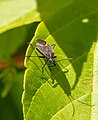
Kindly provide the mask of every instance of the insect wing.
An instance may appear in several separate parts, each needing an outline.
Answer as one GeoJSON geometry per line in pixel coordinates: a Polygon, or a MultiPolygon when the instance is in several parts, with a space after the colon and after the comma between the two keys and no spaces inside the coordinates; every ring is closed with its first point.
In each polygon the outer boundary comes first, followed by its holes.
{"type": "Polygon", "coordinates": [[[43,40],[39,39],[37,41],[36,39],[36,44],[37,46],[41,45],[45,45],[47,42],[43,40]]]}
{"type": "Polygon", "coordinates": [[[37,46],[39,50],[42,54],[44,54],[47,58],[51,58],[54,54],[52,46],[49,44],[44,44],[46,45],[40,44],[37,46]]]}

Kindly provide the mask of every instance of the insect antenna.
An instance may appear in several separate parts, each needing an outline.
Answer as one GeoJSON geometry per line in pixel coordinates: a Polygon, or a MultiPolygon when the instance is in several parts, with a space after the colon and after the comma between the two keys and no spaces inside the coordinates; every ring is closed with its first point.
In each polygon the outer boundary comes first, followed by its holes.
{"type": "Polygon", "coordinates": [[[66,59],[54,60],[57,62],[63,61],[66,60],[73,60],[73,58],[64,58],[66,59]]]}

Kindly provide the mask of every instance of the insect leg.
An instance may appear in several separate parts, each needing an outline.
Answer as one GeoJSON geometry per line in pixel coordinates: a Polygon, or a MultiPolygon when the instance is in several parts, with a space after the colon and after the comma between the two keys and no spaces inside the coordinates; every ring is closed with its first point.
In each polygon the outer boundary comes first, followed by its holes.
{"type": "Polygon", "coordinates": [[[42,73],[43,73],[45,65],[46,65],[49,60],[47,59],[43,65],[42,68],[42,73]]]}
{"type": "MultiPolygon", "coordinates": [[[[38,49],[36,48],[37,51],[35,51],[35,52],[37,56],[40,56],[38,55],[38,52],[41,53],[38,49]],[[37,52],[37,51],[39,51],[37,52]]],[[[42,64],[43,64],[42,60],[40,58],[45,58],[45,56],[42,57],[38,57],[42,64]]],[[[45,67],[45,69],[47,73],[49,75],[49,73],[45,67]]],[[[42,73],[43,73],[43,67],[42,67],[42,73]]],[[[45,65],[46,65],[47,63],[45,65]]],[[[47,62],[48,62],[48,61],[47,62]]]]}
{"type": "MultiPolygon", "coordinates": [[[[26,56],[26,57],[38,57],[41,62],[43,64],[42,60],[41,60],[41,58],[45,58],[45,56],[40,56],[38,55],[38,52],[41,53],[36,47],[33,47],[33,45],[31,43],[27,43],[30,44],[33,49],[35,48],[36,50],[35,50],[36,56],[26,56]],[[36,50],[37,50],[37,51],[36,50]],[[37,51],[38,51],[38,52],[37,51]]],[[[45,69],[48,75],[49,75],[49,73],[45,67],[45,69]]],[[[34,63],[34,62],[33,63],[34,63]]],[[[41,72],[42,72],[42,71],[41,72]]]]}
{"type": "Polygon", "coordinates": [[[32,60],[31,61],[30,57],[28,57],[30,61],[34,63],[39,70],[40,71],[41,71],[37,64],[32,60]]]}
{"type": "Polygon", "coordinates": [[[53,49],[55,48],[56,44],[53,44],[51,45],[53,49]]]}
{"type": "MultiPolygon", "coordinates": [[[[31,56],[27,55],[26,57],[30,59],[29,60],[35,64],[40,71],[41,71],[37,64],[32,60],[31,61],[30,57],[38,57],[40,60],[40,58],[44,58],[46,56],[39,56],[35,50],[36,56],[31,56]]],[[[35,46],[34,48],[33,45],[29,42],[27,44],[31,45],[31,46],[34,50],[35,46]]],[[[40,61],[42,62],[41,59],[40,61]]]]}
{"type": "Polygon", "coordinates": [[[33,46],[30,42],[26,43],[29,45],[30,44],[33,48],[33,46]]]}
{"type": "Polygon", "coordinates": [[[51,65],[52,64],[48,65],[48,66],[51,72],[53,70],[51,68],[56,66],[56,63],[54,63],[51,65]]]}
{"type": "Polygon", "coordinates": [[[45,58],[45,56],[25,56],[28,57],[36,57],[45,58]]]}

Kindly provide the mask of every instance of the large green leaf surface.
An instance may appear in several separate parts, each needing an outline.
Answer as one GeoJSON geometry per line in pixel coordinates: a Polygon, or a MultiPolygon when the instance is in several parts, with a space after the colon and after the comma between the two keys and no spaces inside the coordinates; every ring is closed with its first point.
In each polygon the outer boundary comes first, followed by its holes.
{"type": "Polygon", "coordinates": [[[34,36],[31,42],[32,46],[30,44],[26,53],[27,56],[36,55],[35,50],[39,54],[35,49],[35,40],[40,39],[45,39],[48,43],[57,45],[54,49],[55,55],[57,56],[56,60],[64,59],[68,57],[73,59],[72,61],[68,61],[64,60],[56,63],[58,65],[53,68],[51,72],[46,65],[43,76],[41,74],[41,70],[44,60],[36,57],[31,57],[30,59],[26,56],[25,63],[26,69],[24,77],[24,91],[22,101],[23,105],[24,119],[27,120],[85,120],[90,120],[90,119],[94,120],[98,118],[97,112],[98,110],[97,103],[98,105],[98,94],[97,85],[95,85],[95,81],[97,81],[98,76],[97,72],[98,66],[96,61],[98,61],[98,55],[96,54],[98,51],[97,41],[98,23],[98,0],[91,1],[87,0],[81,0],[77,1],[73,0],[63,0],[65,1],[53,0],[55,1],[50,0],[46,1],[42,0],[42,1],[38,0],[37,2],[38,6],[38,10],[40,13],[42,21],[38,26],[34,36]],[[72,95],[75,99],[70,99],[68,98],[72,95]],[[68,72],[65,72],[67,68],[68,72]],[[54,85],[52,82],[54,79],[54,85]]]}

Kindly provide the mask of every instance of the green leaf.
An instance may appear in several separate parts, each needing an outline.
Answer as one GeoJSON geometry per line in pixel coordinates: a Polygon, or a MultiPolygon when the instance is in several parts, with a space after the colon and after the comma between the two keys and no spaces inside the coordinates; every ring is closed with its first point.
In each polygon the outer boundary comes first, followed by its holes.
{"type": "Polygon", "coordinates": [[[0,33],[1,33],[10,29],[15,28],[15,27],[24,25],[29,24],[36,21],[40,21],[40,16],[38,11],[37,10],[37,4],[35,0],[30,0],[26,1],[20,0],[1,0],[0,3],[0,7],[1,5],[0,10],[0,33]]]}
{"type": "MultiPolygon", "coordinates": [[[[36,55],[35,52],[35,40],[40,39],[44,39],[50,44],[56,44],[56,47],[54,48],[54,52],[58,60],[63,59],[68,57],[73,58],[73,62],[64,60],[59,63],[57,61],[57,66],[50,71],[46,65],[43,76],[45,77],[42,79],[41,72],[42,65],[41,61],[44,62],[44,59],[40,60],[39,58],[35,57],[30,58],[26,57],[25,61],[25,65],[27,69],[24,76],[24,91],[22,100],[23,104],[24,118],[26,120],[31,120],[29,119],[38,120],[76,120],[83,119],[88,120],[94,117],[93,110],[97,106],[95,102],[91,101],[94,96],[92,92],[92,87],[95,88],[94,84],[95,80],[93,79],[94,75],[97,76],[93,71],[94,65],[94,53],[95,47],[97,43],[98,21],[98,6],[97,8],[98,0],[91,1],[85,0],[81,0],[77,1],[73,0],[67,1],[69,0],[59,1],[60,0],[54,1],[48,1],[46,2],[43,0],[43,2],[38,0],[38,9],[40,13],[43,22],[40,23],[31,42],[32,46],[30,44],[26,52],[26,56],[36,55]],[[53,85],[52,80],[55,80],[53,85]],[[73,100],[71,96],[75,97],[73,100]],[[65,72],[67,68],[68,72],[65,72]],[[70,101],[69,96],[71,99],[70,101]]],[[[98,101],[98,96],[95,100],[98,101]]],[[[96,94],[98,95],[98,91],[97,90],[96,94]]],[[[97,120],[97,115],[95,117],[97,120]]],[[[39,54],[41,53],[36,53],[39,54]]]]}

